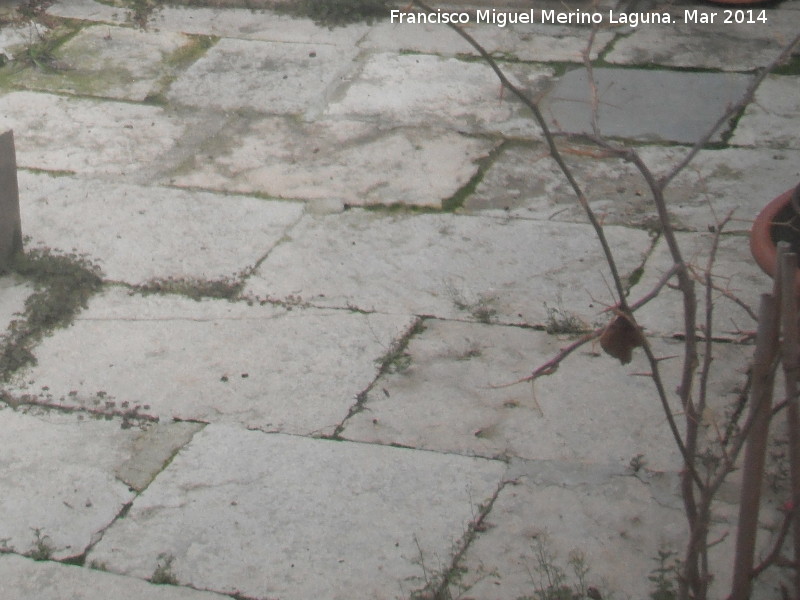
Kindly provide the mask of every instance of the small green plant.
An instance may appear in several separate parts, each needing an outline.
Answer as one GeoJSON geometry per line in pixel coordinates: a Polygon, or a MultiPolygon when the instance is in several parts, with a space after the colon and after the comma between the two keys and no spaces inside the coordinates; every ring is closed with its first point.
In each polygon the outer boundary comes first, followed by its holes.
{"type": "Polygon", "coordinates": [[[55,549],[46,535],[42,535],[42,529],[38,528],[34,528],[35,540],[34,548],[28,555],[31,559],[38,561],[50,560],[55,549]]]}
{"type": "Polygon", "coordinates": [[[375,19],[388,15],[388,6],[386,0],[300,0],[295,2],[282,2],[275,7],[280,11],[289,14],[308,17],[312,19],[318,24],[333,27],[363,21],[370,23],[375,19]]]}
{"type": "Polygon", "coordinates": [[[230,278],[222,278],[214,280],[208,280],[197,278],[169,278],[153,279],[134,288],[141,294],[175,294],[184,295],[197,301],[206,298],[234,300],[239,296],[244,286],[242,281],[230,278]]]}
{"type": "Polygon", "coordinates": [[[556,555],[549,547],[547,536],[538,536],[533,547],[536,564],[528,571],[534,588],[534,595],[521,597],[516,600],[582,600],[586,598],[602,597],[597,589],[588,585],[587,581],[590,570],[587,564],[583,552],[577,549],[571,551],[568,556],[566,568],[558,564],[556,555]]]}
{"type": "Polygon", "coordinates": [[[157,565],[149,581],[154,584],[167,585],[177,585],[178,581],[172,570],[172,566],[175,559],[174,555],[162,553],[158,557],[157,565]]]}
{"type": "Polygon", "coordinates": [[[647,579],[654,585],[650,594],[651,600],[676,600],[677,596],[677,592],[675,588],[674,581],[676,574],[676,566],[673,559],[674,552],[663,549],[659,549],[657,558],[655,559],[658,564],[651,572],[647,579]]]}
{"type": "Polygon", "coordinates": [[[577,316],[570,312],[560,308],[551,307],[544,303],[547,316],[545,323],[545,331],[549,334],[568,334],[573,335],[587,332],[589,329],[586,323],[577,316]]]}

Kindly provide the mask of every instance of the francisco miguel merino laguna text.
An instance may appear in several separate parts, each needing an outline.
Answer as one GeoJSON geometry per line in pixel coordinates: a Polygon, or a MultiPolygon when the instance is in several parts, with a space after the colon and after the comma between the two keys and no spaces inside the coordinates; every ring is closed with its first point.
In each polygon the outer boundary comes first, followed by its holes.
{"type": "Polygon", "coordinates": [[[527,12],[501,11],[496,9],[476,10],[474,18],[470,12],[443,11],[439,8],[434,12],[406,12],[395,9],[390,11],[391,23],[426,24],[449,24],[486,23],[504,27],[509,24],[530,24],[534,23],[551,24],[595,24],[599,23],[618,24],[626,24],[633,28],[641,24],[672,24],[674,17],[668,13],[646,12],[616,12],[610,9],[607,13],[582,11],[578,9],[572,11],[538,10],[531,9],[527,12]]]}

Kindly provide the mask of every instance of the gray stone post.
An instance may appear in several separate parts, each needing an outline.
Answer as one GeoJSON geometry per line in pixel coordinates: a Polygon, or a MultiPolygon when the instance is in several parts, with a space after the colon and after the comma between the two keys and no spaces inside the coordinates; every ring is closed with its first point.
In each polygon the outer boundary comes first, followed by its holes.
{"type": "Polygon", "coordinates": [[[0,135],[0,272],[7,270],[14,255],[22,251],[22,239],[16,159],[13,131],[10,130],[0,135]]]}

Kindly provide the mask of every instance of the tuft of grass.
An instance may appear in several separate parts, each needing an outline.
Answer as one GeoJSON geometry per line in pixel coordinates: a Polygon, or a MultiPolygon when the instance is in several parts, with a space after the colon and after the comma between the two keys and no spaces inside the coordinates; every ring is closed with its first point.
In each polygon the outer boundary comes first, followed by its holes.
{"type": "Polygon", "coordinates": [[[38,528],[33,529],[36,538],[34,548],[28,555],[32,560],[41,561],[49,560],[55,550],[51,543],[46,535],[42,535],[42,529],[38,528]]]}
{"type": "Polygon", "coordinates": [[[172,566],[175,559],[173,555],[163,553],[159,555],[156,567],[149,581],[154,584],[165,585],[178,585],[178,581],[172,570],[172,566]]]}
{"type": "Polygon", "coordinates": [[[587,332],[589,329],[586,323],[577,316],[570,312],[560,308],[551,307],[544,303],[547,316],[545,323],[545,331],[549,334],[566,334],[573,335],[587,332]]]}

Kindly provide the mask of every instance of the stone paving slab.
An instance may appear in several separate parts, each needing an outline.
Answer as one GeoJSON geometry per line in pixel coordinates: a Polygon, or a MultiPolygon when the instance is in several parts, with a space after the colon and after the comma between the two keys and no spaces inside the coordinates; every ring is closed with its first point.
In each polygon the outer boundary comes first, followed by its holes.
{"type": "Polygon", "coordinates": [[[156,164],[159,157],[172,149],[176,141],[193,123],[193,119],[179,119],[167,115],[162,107],[107,101],[73,98],[27,91],[19,91],[0,96],[0,129],[14,129],[18,167],[55,171],[65,171],[87,175],[128,175],[156,164]]]}
{"type": "MultiPolygon", "coordinates": [[[[543,303],[568,309],[589,320],[600,310],[600,303],[608,299],[600,247],[589,225],[545,223],[448,215],[383,215],[366,211],[351,210],[339,215],[305,217],[291,233],[291,239],[275,248],[247,282],[246,293],[263,298],[299,297],[317,306],[338,307],[356,306],[362,309],[435,316],[445,318],[537,324],[546,321],[547,310],[543,303]]],[[[621,273],[630,273],[639,266],[651,243],[647,232],[611,227],[606,232],[618,254],[621,273]]]]}
{"type": "Polygon", "coordinates": [[[268,114],[293,114],[310,116],[322,113],[328,98],[352,68],[357,49],[325,44],[299,43],[280,43],[230,39],[226,38],[219,41],[173,82],[167,94],[169,101],[180,105],[197,106],[219,110],[250,110],[268,114]]]}
{"type": "Polygon", "coordinates": [[[106,600],[110,598],[124,598],[128,600],[226,600],[229,596],[193,590],[188,588],[165,585],[153,585],[135,578],[120,576],[100,571],[52,562],[39,562],[13,555],[0,555],[0,592],[6,597],[18,600],[74,600],[78,597],[82,600],[106,600]]]}
{"type": "Polygon", "coordinates": [[[402,128],[376,132],[372,125],[356,121],[325,121],[301,124],[284,118],[263,118],[225,128],[208,145],[208,150],[191,158],[167,177],[168,183],[178,186],[269,195],[275,197],[311,200],[313,204],[328,200],[354,206],[379,204],[388,205],[399,204],[437,208],[467,185],[478,169],[478,162],[489,154],[497,143],[490,140],[469,137],[442,129],[402,128]]]}
{"type": "MultiPolygon", "coordinates": [[[[728,104],[738,101],[744,93],[751,78],[746,75],[730,73],[699,73],[634,69],[597,68],[593,70],[598,100],[598,125],[602,135],[654,142],[665,141],[694,143],[709,125],[720,117],[728,104]]],[[[568,133],[592,133],[591,115],[592,96],[585,68],[570,70],[557,81],[541,102],[542,112],[554,127],[568,133]]],[[[725,130],[713,136],[712,141],[719,141],[725,130]]]]}
{"type": "Polygon", "coordinates": [[[149,578],[161,560],[171,559],[171,572],[179,583],[197,588],[254,597],[351,599],[377,599],[401,597],[424,586],[420,556],[434,567],[449,564],[453,550],[481,504],[493,496],[505,471],[505,463],[441,454],[253,432],[237,428],[211,425],[199,434],[139,498],[125,518],[110,528],[88,557],[114,572],[149,578]]]}
{"type": "MultiPolygon", "coordinates": [[[[602,352],[598,344],[587,344],[584,349],[566,360],[555,374],[539,379],[532,388],[529,383],[499,388],[531,373],[574,339],[564,335],[551,335],[546,332],[426,319],[424,331],[411,339],[404,361],[378,380],[367,394],[363,410],[347,421],[341,436],[353,440],[489,457],[508,456],[529,459],[571,461],[576,463],[627,466],[633,457],[642,454],[650,467],[657,470],[679,470],[681,461],[650,378],[634,375],[650,371],[643,353],[636,352],[632,364],[624,366],[602,352]]],[[[731,392],[740,382],[738,372],[720,372],[710,388],[728,403],[735,398],[731,392]]],[[[750,349],[720,344],[715,350],[724,363],[747,365],[750,349]]],[[[662,366],[667,389],[674,390],[679,379],[680,361],[667,361],[662,366]]],[[[681,354],[680,342],[653,341],[656,354],[664,356],[681,354]]]]}
{"type": "Polygon", "coordinates": [[[118,24],[122,24],[129,21],[129,11],[123,8],[92,0],[61,0],[53,3],[47,10],[48,14],[60,17],[73,18],[91,22],[105,22],[118,24]]]}
{"type": "Polygon", "coordinates": [[[277,202],[239,196],[228,196],[160,187],[131,185],[19,171],[22,218],[25,232],[31,239],[31,244],[84,254],[101,268],[107,279],[139,285],[153,279],[191,279],[220,280],[236,278],[242,271],[255,265],[302,215],[304,207],[299,203],[277,202]]]}
{"type": "Polygon", "coordinates": [[[49,337],[35,350],[39,364],[19,379],[36,382],[35,386],[17,388],[16,393],[39,393],[40,386],[47,386],[53,402],[61,406],[95,408],[108,401],[118,408],[124,403],[147,406],[141,412],[167,419],[237,422],[255,428],[309,435],[331,434],[347,415],[358,394],[370,384],[379,370],[377,361],[388,352],[394,339],[402,336],[410,324],[410,317],[340,311],[272,307],[222,301],[195,301],[181,296],[132,296],[123,290],[113,289],[94,299],[71,327],[49,337]],[[108,400],[97,399],[100,391],[108,400]]]}
{"type": "MultiPolygon", "coordinates": [[[[589,31],[585,29],[565,27],[554,25],[512,25],[502,28],[492,25],[473,25],[465,29],[490,53],[501,59],[542,62],[566,62],[583,63],[582,53],[586,47],[589,31]]],[[[359,43],[361,48],[382,52],[392,52],[405,51],[444,56],[466,55],[477,56],[477,51],[455,32],[445,26],[436,24],[401,24],[385,22],[374,25],[359,43]]],[[[596,36],[591,55],[594,60],[614,38],[614,32],[599,31],[596,36]]]]}
{"type": "Polygon", "coordinates": [[[96,96],[137,101],[141,101],[162,91],[165,79],[172,75],[173,69],[169,66],[173,56],[189,47],[192,39],[179,33],[146,31],[124,27],[97,25],[84,28],[52,53],[58,66],[54,69],[27,68],[16,74],[11,80],[18,87],[87,96],[96,96]]]}
{"type": "MultiPolygon", "coordinates": [[[[674,226],[680,229],[706,232],[734,210],[733,219],[725,228],[725,232],[748,232],[753,219],[768,201],[782,193],[800,179],[800,154],[791,150],[764,151],[757,149],[732,148],[701,151],[684,172],[676,177],[665,192],[674,226]]],[[[464,213],[497,216],[501,215],[550,221],[587,222],[585,214],[563,174],[541,144],[528,145],[508,145],[500,152],[470,196],[464,202],[464,213]]],[[[642,176],[632,164],[607,156],[598,147],[562,144],[562,154],[588,198],[591,206],[604,223],[651,228],[656,223],[657,213],[648,187],[642,176]]],[[[683,158],[688,150],[681,147],[639,146],[637,152],[655,175],[662,175],[683,158]]]]}
{"type": "Polygon", "coordinates": [[[780,76],[774,75],[767,78],[756,92],[755,99],[746,109],[738,123],[730,144],[741,146],[800,149],[800,141],[796,133],[800,124],[800,98],[796,92],[800,84],[800,76],[780,76]]]}
{"type": "MultiPolygon", "coordinates": [[[[658,550],[682,551],[687,534],[684,514],[675,494],[670,493],[672,500],[664,504],[662,488],[675,492],[678,477],[673,474],[649,473],[642,470],[634,477],[632,471],[593,468],[575,464],[541,461],[517,461],[511,464],[516,483],[502,488],[482,531],[466,553],[462,565],[466,571],[451,589],[454,598],[459,591],[464,597],[503,600],[539,597],[535,592],[547,588],[547,579],[541,571],[539,550],[551,559],[550,565],[563,569],[568,586],[577,585],[577,579],[567,561],[579,552],[589,570],[584,585],[597,587],[603,598],[649,598],[655,586],[647,577],[657,569],[658,550]]],[[[734,536],[730,535],[732,507],[723,504],[712,528],[712,539],[723,539],[710,552],[715,581],[711,588],[711,597],[719,597],[728,591],[734,536]]],[[[756,583],[753,598],[774,598],[779,596],[776,573],[768,573],[756,583]]],[[[772,539],[769,531],[762,531],[762,541],[772,539]]]]}
{"type": "MultiPolygon", "coordinates": [[[[772,292],[772,280],[760,270],[751,257],[748,238],[741,235],[721,237],[713,272],[714,283],[721,291],[714,291],[714,335],[736,339],[746,332],[753,332],[756,328],[756,322],[741,306],[725,295],[727,293],[737,298],[757,314],[760,294],[772,292]]],[[[682,297],[678,291],[666,288],[658,297],[636,312],[641,324],[649,330],[667,335],[683,332],[682,297]]],[[[650,291],[668,269],[672,263],[666,243],[661,239],[648,261],[642,278],[631,292],[631,298],[636,299],[650,291]]],[[[707,234],[678,234],[678,240],[685,258],[692,266],[699,277],[703,279],[714,235],[707,234]]],[[[698,324],[704,324],[705,314],[705,287],[701,280],[696,285],[698,300],[698,324]]]]}
{"type": "MultiPolygon", "coordinates": [[[[421,54],[399,55],[387,52],[370,55],[341,96],[332,100],[324,114],[329,118],[367,119],[379,123],[392,123],[410,126],[425,124],[437,127],[445,126],[456,130],[483,133],[511,133],[528,137],[537,137],[539,133],[528,111],[515,99],[500,95],[501,87],[498,79],[488,66],[477,62],[421,54]]],[[[509,65],[508,74],[512,81],[533,95],[541,91],[552,71],[546,67],[522,64],[509,65]]]]}
{"type": "Polygon", "coordinates": [[[38,550],[36,533],[38,529],[43,550],[56,560],[81,555],[93,540],[95,534],[105,528],[134,496],[128,485],[114,477],[114,468],[128,459],[133,442],[141,432],[135,428],[121,430],[119,422],[93,419],[53,412],[32,416],[6,408],[0,411],[0,417],[5,439],[0,472],[0,487],[3,491],[0,501],[0,540],[4,549],[18,553],[30,553],[38,550]]]}
{"type": "Polygon", "coordinates": [[[372,28],[368,25],[360,23],[331,28],[317,26],[310,19],[296,18],[267,11],[231,8],[220,9],[214,8],[165,6],[156,12],[151,20],[153,26],[161,30],[210,35],[236,39],[308,44],[321,44],[345,47],[354,47],[361,38],[372,28]]]}
{"type": "Polygon", "coordinates": [[[750,71],[766,65],[773,60],[796,31],[797,23],[793,13],[783,9],[784,3],[778,8],[749,7],[740,14],[747,20],[752,15],[753,22],[735,23],[736,13],[731,14],[730,22],[725,22],[727,12],[736,11],[736,7],[722,8],[699,4],[687,5],[669,10],[680,21],[672,26],[640,26],[630,35],[619,38],[605,58],[611,64],[636,65],[649,64],[688,68],[720,69],[726,71],[750,71]],[[693,24],[683,22],[685,12],[695,11],[700,15],[706,15],[714,22],[693,24]],[[766,23],[757,20],[763,9],[766,23]]]}

